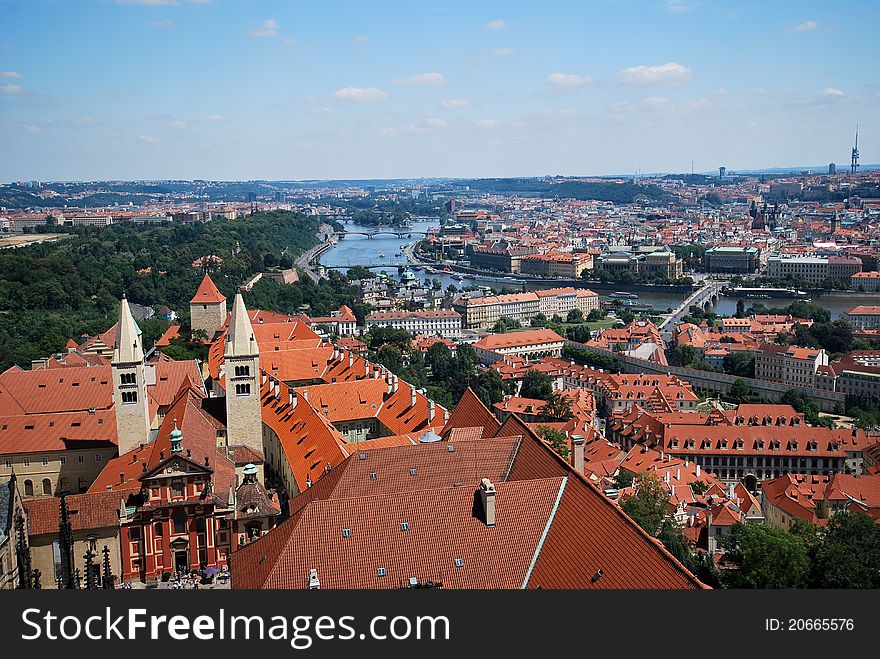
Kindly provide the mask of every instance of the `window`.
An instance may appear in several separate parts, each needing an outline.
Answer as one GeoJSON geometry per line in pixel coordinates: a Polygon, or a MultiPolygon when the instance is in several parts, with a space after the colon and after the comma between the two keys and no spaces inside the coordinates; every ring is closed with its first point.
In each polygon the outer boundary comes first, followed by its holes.
{"type": "Polygon", "coordinates": [[[351,529],[347,528],[342,529],[342,534],[344,538],[350,538],[352,537],[352,533],[351,529]]]}
{"type": "Polygon", "coordinates": [[[25,467],[29,467],[30,465],[30,459],[28,458],[24,458],[22,462],[23,466],[25,467]]]}
{"type": "Polygon", "coordinates": [[[78,463],[84,463],[84,455],[81,454],[77,456],[77,459],[78,463]]]}
{"type": "Polygon", "coordinates": [[[184,483],[180,480],[173,480],[172,483],[172,497],[184,497],[184,483]]]}
{"type": "Polygon", "coordinates": [[[29,479],[24,481],[24,490],[25,496],[34,496],[34,491],[33,482],[29,479]]]}
{"type": "Polygon", "coordinates": [[[454,561],[455,566],[460,568],[463,567],[464,563],[462,558],[455,558],[454,561]]]}
{"type": "Polygon", "coordinates": [[[132,385],[136,384],[136,373],[123,373],[120,377],[120,383],[123,385],[132,385]]]}
{"type": "Polygon", "coordinates": [[[6,459],[5,462],[5,466],[7,469],[11,469],[12,467],[12,460],[10,459],[6,459]]]}
{"type": "Polygon", "coordinates": [[[61,465],[65,465],[67,463],[67,459],[66,456],[63,455],[59,457],[59,461],[61,465]]]}
{"type": "Polygon", "coordinates": [[[52,487],[50,479],[47,478],[42,480],[42,495],[52,495],[52,487]]]}
{"type": "Polygon", "coordinates": [[[138,541],[140,537],[140,527],[130,527],[128,531],[128,537],[131,542],[138,541]]]}
{"type": "Polygon", "coordinates": [[[369,476],[370,480],[374,480],[373,481],[377,480],[378,476],[377,477],[377,472],[370,472],[369,476]]]}
{"type": "Polygon", "coordinates": [[[410,527],[409,523],[407,522],[402,522],[400,526],[401,527],[401,531],[408,531],[410,527]]]}
{"type": "Polygon", "coordinates": [[[124,391],[121,395],[123,404],[129,404],[137,402],[137,391],[124,391]]]}
{"type": "Polygon", "coordinates": [[[154,534],[156,538],[162,538],[164,533],[163,529],[163,525],[160,523],[156,523],[154,526],[154,534]]]}
{"type": "Polygon", "coordinates": [[[185,512],[180,509],[176,509],[172,515],[173,529],[173,533],[177,535],[184,534],[186,533],[187,520],[185,512]]]}
{"type": "Polygon", "coordinates": [[[102,462],[103,458],[102,454],[100,453],[95,453],[94,459],[95,457],[95,462],[98,463],[102,462]]]}
{"type": "Polygon", "coordinates": [[[387,572],[385,567],[379,567],[377,570],[377,575],[380,577],[386,576],[387,572]]]}
{"type": "Polygon", "coordinates": [[[249,377],[250,373],[249,372],[249,365],[243,365],[241,366],[235,366],[234,372],[236,377],[249,377]]]}
{"type": "Polygon", "coordinates": [[[243,384],[236,384],[235,387],[236,391],[236,395],[241,396],[250,395],[250,383],[245,383],[243,384]]]}

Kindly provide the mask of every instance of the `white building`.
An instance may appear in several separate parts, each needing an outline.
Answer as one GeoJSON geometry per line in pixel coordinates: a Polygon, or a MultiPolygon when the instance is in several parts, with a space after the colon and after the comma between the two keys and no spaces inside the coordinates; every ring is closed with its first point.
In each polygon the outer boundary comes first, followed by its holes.
{"type": "Polygon", "coordinates": [[[365,321],[367,330],[373,327],[392,327],[405,330],[414,335],[424,334],[430,336],[437,335],[447,338],[455,338],[460,336],[462,328],[462,315],[456,311],[445,309],[438,310],[374,312],[366,316],[365,321]]]}

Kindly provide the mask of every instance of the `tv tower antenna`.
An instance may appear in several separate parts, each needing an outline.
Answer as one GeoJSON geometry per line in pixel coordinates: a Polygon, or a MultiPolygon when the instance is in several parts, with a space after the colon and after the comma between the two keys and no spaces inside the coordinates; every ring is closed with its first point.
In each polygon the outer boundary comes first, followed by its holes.
{"type": "Polygon", "coordinates": [[[858,169],[859,164],[858,135],[858,124],[856,127],[854,147],[852,148],[851,163],[851,174],[856,174],[858,169]]]}

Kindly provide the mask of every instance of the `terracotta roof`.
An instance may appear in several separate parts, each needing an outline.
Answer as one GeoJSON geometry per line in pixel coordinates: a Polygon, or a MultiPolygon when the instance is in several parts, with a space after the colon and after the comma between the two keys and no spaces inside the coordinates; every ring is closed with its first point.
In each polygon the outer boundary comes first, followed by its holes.
{"type": "MultiPolygon", "coordinates": [[[[120,506],[124,496],[114,492],[101,492],[77,494],[66,497],[72,527],[74,531],[79,531],[112,527],[118,527],[120,506]]],[[[41,497],[25,501],[25,506],[28,512],[29,531],[31,535],[53,534],[57,535],[59,531],[60,505],[60,497],[41,497]]]]}
{"type": "Polygon", "coordinates": [[[448,437],[448,433],[453,429],[460,428],[471,428],[478,427],[483,428],[483,436],[495,436],[500,426],[499,422],[470,387],[468,387],[451,414],[449,420],[444,428],[443,434],[448,437]]]}
{"type": "Polygon", "coordinates": [[[566,340],[551,329],[536,329],[518,332],[514,332],[502,334],[491,334],[476,342],[474,346],[490,351],[499,349],[519,347],[520,346],[551,343],[561,343],[566,340]]]}
{"type": "Polygon", "coordinates": [[[199,287],[189,304],[215,304],[225,302],[226,298],[219,290],[211,279],[206,273],[199,287]]]}
{"type": "Polygon", "coordinates": [[[84,412],[74,412],[39,415],[0,416],[0,454],[30,453],[44,451],[63,451],[71,448],[87,446],[92,447],[111,446],[117,443],[115,413],[111,410],[101,410],[91,414],[84,412]]]}

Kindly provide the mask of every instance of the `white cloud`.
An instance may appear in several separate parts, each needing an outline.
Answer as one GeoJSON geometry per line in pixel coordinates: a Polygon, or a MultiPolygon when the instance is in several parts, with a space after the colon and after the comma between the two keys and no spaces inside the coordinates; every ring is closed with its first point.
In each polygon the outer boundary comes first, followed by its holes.
{"type": "Polygon", "coordinates": [[[72,124],[78,126],[89,126],[94,125],[98,122],[95,117],[86,115],[75,118],[71,121],[72,124]]]}
{"type": "Polygon", "coordinates": [[[789,29],[791,32],[798,33],[810,31],[814,30],[818,28],[818,23],[812,20],[808,20],[808,21],[798,24],[789,29]]]}
{"type": "Polygon", "coordinates": [[[675,13],[682,13],[687,12],[695,8],[695,5],[691,3],[684,0],[668,0],[666,4],[666,10],[675,13]]]}
{"type": "Polygon", "coordinates": [[[486,29],[495,31],[505,29],[507,25],[506,21],[502,19],[498,19],[490,22],[486,25],[486,29]]]}
{"type": "Polygon", "coordinates": [[[840,88],[827,87],[821,91],[823,96],[845,96],[844,92],[840,88]]]}
{"type": "Polygon", "coordinates": [[[471,107],[472,105],[471,101],[463,99],[446,99],[439,102],[440,107],[444,109],[462,109],[471,107]]]}
{"type": "Polygon", "coordinates": [[[334,97],[341,100],[347,100],[359,102],[383,101],[388,98],[387,93],[378,88],[372,87],[360,88],[362,87],[346,87],[337,90],[334,94],[334,97]]]}
{"type": "Polygon", "coordinates": [[[327,107],[314,107],[310,108],[311,113],[330,115],[335,114],[335,109],[327,107]]]}
{"type": "Polygon", "coordinates": [[[156,144],[160,141],[158,137],[143,134],[139,134],[137,139],[143,143],[150,144],[156,144]]]}
{"type": "Polygon", "coordinates": [[[16,84],[8,84],[0,86],[0,91],[7,94],[17,94],[22,92],[22,87],[16,84]]]}
{"type": "Polygon", "coordinates": [[[584,76],[576,74],[558,73],[553,73],[548,76],[546,80],[547,83],[557,87],[570,88],[579,87],[591,82],[591,78],[588,76],[584,76]]]}
{"type": "Polygon", "coordinates": [[[0,78],[7,79],[19,79],[22,77],[20,73],[13,71],[0,71],[0,78]]]}
{"type": "Polygon", "coordinates": [[[185,121],[179,120],[173,120],[169,125],[170,128],[179,129],[185,128],[187,127],[187,123],[185,121]]]}
{"type": "Polygon", "coordinates": [[[435,118],[427,118],[423,121],[425,125],[433,128],[444,128],[448,126],[448,121],[444,119],[440,118],[435,118]]]}
{"type": "Polygon", "coordinates": [[[513,49],[509,47],[502,48],[496,49],[491,52],[492,56],[497,57],[501,57],[512,56],[514,53],[513,49]]]}
{"type": "Polygon", "coordinates": [[[160,29],[168,29],[173,26],[173,22],[168,19],[159,21],[154,21],[150,24],[154,27],[160,29]]]}
{"type": "Polygon", "coordinates": [[[277,37],[279,25],[275,19],[268,19],[262,24],[249,32],[250,36],[258,38],[270,38],[277,37]]]}
{"type": "Polygon", "coordinates": [[[641,104],[644,106],[651,109],[667,109],[671,107],[671,101],[667,98],[663,97],[651,96],[643,99],[641,104]]]}
{"type": "Polygon", "coordinates": [[[485,127],[489,128],[498,126],[499,122],[494,119],[485,119],[477,121],[477,125],[481,127],[485,127]]]}
{"type": "Polygon", "coordinates": [[[435,72],[430,72],[411,76],[406,78],[398,78],[391,81],[392,84],[404,86],[417,85],[440,85],[448,83],[443,74],[435,72]]]}
{"type": "Polygon", "coordinates": [[[36,134],[42,132],[42,128],[34,124],[28,123],[24,123],[26,124],[22,124],[22,128],[26,133],[31,134],[36,134]]]}
{"type": "Polygon", "coordinates": [[[357,35],[354,37],[354,41],[359,44],[364,44],[368,42],[369,41],[369,37],[365,35],[357,35]]]}
{"type": "Polygon", "coordinates": [[[202,119],[202,121],[209,122],[221,122],[225,121],[225,116],[218,114],[210,114],[202,119]]]}
{"type": "Polygon", "coordinates": [[[661,65],[651,66],[641,65],[627,68],[619,72],[618,77],[622,82],[634,84],[645,84],[674,83],[686,80],[693,76],[693,72],[685,66],[676,62],[669,62],[661,65]]]}

